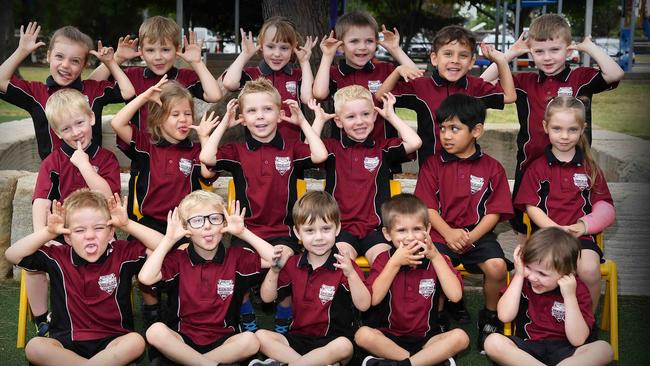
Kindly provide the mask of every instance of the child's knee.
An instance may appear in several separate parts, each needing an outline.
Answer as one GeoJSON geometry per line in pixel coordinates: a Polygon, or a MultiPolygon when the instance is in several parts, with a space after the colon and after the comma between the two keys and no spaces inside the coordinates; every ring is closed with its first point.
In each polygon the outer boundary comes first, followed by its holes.
{"type": "Polygon", "coordinates": [[[505,280],[506,276],[507,268],[506,264],[504,260],[500,258],[493,258],[484,262],[484,272],[487,279],[493,281],[501,281],[505,280]]]}
{"type": "Polygon", "coordinates": [[[359,328],[355,334],[354,339],[356,344],[365,348],[373,339],[376,339],[374,329],[371,328],[366,326],[363,326],[359,328]]]}
{"type": "Polygon", "coordinates": [[[25,347],[25,353],[26,357],[30,362],[35,363],[39,363],[40,360],[44,360],[50,354],[49,345],[49,339],[42,337],[35,337],[28,341],[27,345],[25,347]]]}
{"type": "Polygon", "coordinates": [[[453,339],[453,343],[460,349],[465,349],[469,346],[470,340],[468,335],[466,332],[459,328],[455,328],[447,332],[452,339],[453,339]]]}
{"type": "Polygon", "coordinates": [[[169,335],[169,331],[167,327],[164,323],[160,322],[156,322],[149,327],[146,332],[146,339],[149,343],[154,345],[159,344],[163,340],[169,335]]]}
{"type": "Polygon", "coordinates": [[[600,269],[600,263],[579,263],[577,272],[579,277],[583,281],[587,284],[593,284],[599,282],[601,278],[600,269]]]}
{"type": "Polygon", "coordinates": [[[485,352],[489,355],[493,355],[502,353],[505,348],[507,344],[508,339],[504,336],[498,333],[492,333],[485,339],[484,344],[484,348],[485,352]]]}
{"type": "Polygon", "coordinates": [[[250,355],[254,354],[258,352],[260,347],[260,343],[255,333],[249,331],[245,331],[247,332],[240,333],[238,342],[242,347],[241,349],[244,354],[250,355]]]}
{"type": "Polygon", "coordinates": [[[339,337],[329,343],[331,348],[333,352],[337,355],[337,358],[341,360],[351,357],[353,353],[353,347],[352,343],[348,338],[344,337],[339,337]]]}

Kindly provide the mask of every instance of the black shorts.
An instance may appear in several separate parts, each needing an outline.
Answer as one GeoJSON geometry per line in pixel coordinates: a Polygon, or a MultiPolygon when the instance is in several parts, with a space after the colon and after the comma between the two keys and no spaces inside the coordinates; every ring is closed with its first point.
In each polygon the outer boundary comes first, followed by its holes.
{"type": "Polygon", "coordinates": [[[199,345],[195,343],[187,336],[183,334],[179,333],[183,339],[185,343],[200,354],[204,354],[209,352],[220,346],[234,334],[230,334],[222,337],[211,343],[204,345],[199,345]]]}
{"type": "Polygon", "coordinates": [[[580,239],[581,247],[582,250],[592,250],[596,252],[599,256],[601,264],[605,262],[604,257],[604,255],[601,249],[600,249],[595,241],[587,239],[580,239]]]}
{"type": "Polygon", "coordinates": [[[432,332],[423,338],[403,336],[397,336],[382,330],[381,332],[400,347],[406,350],[411,356],[421,351],[426,343],[430,340],[429,339],[436,335],[436,334],[432,332]]]}
{"type": "Polygon", "coordinates": [[[566,340],[540,340],[538,341],[524,340],[516,336],[508,336],[509,339],[513,341],[518,348],[529,354],[541,362],[547,365],[554,366],[571,356],[575,353],[576,348],[566,340]]]}
{"type": "MultiPolygon", "coordinates": [[[[284,245],[288,247],[294,251],[294,254],[301,253],[303,248],[296,238],[289,236],[275,236],[273,237],[263,238],[273,246],[280,245],[284,245]]],[[[231,239],[230,245],[232,246],[249,248],[252,249],[251,245],[247,242],[237,237],[233,236],[231,239]]]]}
{"type": "Polygon", "coordinates": [[[349,232],[341,230],[339,234],[336,238],[336,242],[344,242],[348,243],[353,246],[359,256],[364,255],[369,249],[378,244],[384,243],[388,243],[381,230],[374,230],[370,232],[363,238],[358,238],[349,232]]]}
{"type": "Polygon", "coordinates": [[[504,253],[497,239],[496,233],[489,232],[474,243],[474,247],[461,254],[452,251],[445,243],[434,243],[439,252],[448,256],[451,260],[453,265],[456,266],[462,263],[467,271],[473,273],[482,273],[478,265],[479,264],[493,258],[500,258],[505,260],[504,253]]]}
{"type": "Polygon", "coordinates": [[[102,351],[115,339],[123,335],[113,335],[107,337],[93,340],[81,341],[73,341],[67,337],[52,337],[61,343],[65,349],[67,349],[84,358],[89,359],[96,355],[98,353],[102,351]]]}
{"type": "Polygon", "coordinates": [[[320,348],[325,346],[342,335],[330,336],[316,336],[308,335],[287,333],[283,335],[287,340],[291,348],[295,351],[301,355],[305,355],[315,349],[320,348]]]}

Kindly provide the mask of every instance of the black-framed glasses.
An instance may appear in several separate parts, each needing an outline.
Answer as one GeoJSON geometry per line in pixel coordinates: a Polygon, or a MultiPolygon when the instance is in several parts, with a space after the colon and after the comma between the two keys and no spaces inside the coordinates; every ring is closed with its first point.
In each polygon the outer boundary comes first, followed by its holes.
{"type": "Polygon", "coordinates": [[[199,215],[189,218],[187,222],[191,228],[198,229],[202,228],[204,226],[206,218],[213,225],[219,225],[223,224],[225,218],[223,214],[217,213],[212,213],[208,215],[199,215]]]}

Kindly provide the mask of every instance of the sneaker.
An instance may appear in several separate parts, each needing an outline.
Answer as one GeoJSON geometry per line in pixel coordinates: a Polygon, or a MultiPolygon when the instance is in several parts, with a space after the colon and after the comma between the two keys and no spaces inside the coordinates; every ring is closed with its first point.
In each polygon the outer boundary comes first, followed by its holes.
{"type": "Polygon", "coordinates": [[[251,361],[248,365],[249,366],[269,365],[272,366],[278,366],[282,365],[277,361],[270,358],[267,358],[267,359],[263,361],[259,360],[256,359],[251,361]]]}
{"type": "Polygon", "coordinates": [[[241,317],[241,323],[242,331],[247,331],[254,332],[258,330],[258,327],[256,319],[256,315],[254,313],[251,313],[247,314],[242,314],[241,317]]]}
{"type": "Polygon", "coordinates": [[[463,298],[459,302],[455,303],[447,300],[445,304],[445,308],[451,317],[455,321],[459,324],[469,324],[471,321],[471,317],[466,307],[463,298]]]}
{"type": "Polygon", "coordinates": [[[284,334],[288,332],[292,319],[288,318],[276,318],[275,320],[274,327],[274,331],[277,333],[284,334]]]}
{"type": "Polygon", "coordinates": [[[46,320],[38,323],[39,324],[35,324],[37,333],[37,336],[42,337],[47,337],[49,334],[49,328],[51,320],[51,312],[48,312],[46,316],[46,320]]]}
{"type": "Polygon", "coordinates": [[[492,333],[498,332],[501,333],[503,332],[503,323],[498,319],[496,311],[489,311],[486,309],[479,310],[478,330],[477,345],[478,349],[481,354],[485,354],[483,346],[486,338],[492,333]]]}
{"type": "Polygon", "coordinates": [[[372,356],[367,356],[363,361],[361,365],[364,366],[395,366],[398,364],[397,361],[389,360],[372,356]]]}
{"type": "Polygon", "coordinates": [[[452,329],[451,328],[451,320],[450,316],[447,312],[447,311],[444,310],[438,313],[438,325],[440,329],[440,332],[443,333],[447,332],[452,329]]]}

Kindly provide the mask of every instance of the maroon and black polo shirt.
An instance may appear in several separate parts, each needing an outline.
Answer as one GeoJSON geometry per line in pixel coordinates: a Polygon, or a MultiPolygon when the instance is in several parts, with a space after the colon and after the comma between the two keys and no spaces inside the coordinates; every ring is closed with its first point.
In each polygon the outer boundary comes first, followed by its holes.
{"type": "Polygon", "coordinates": [[[223,337],[239,332],[239,311],[243,297],[249,288],[260,281],[261,260],[259,255],[252,250],[240,247],[231,247],[226,250],[221,242],[213,259],[205,259],[195,252],[194,244],[190,244],[186,250],[173,250],[166,255],[161,268],[162,280],[156,286],[177,295],[170,299],[172,303],[169,313],[176,316],[175,323],[171,328],[188,337],[196,344],[201,345],[210,344],[223,337]]]}
{"type": "MultiPolygon", "coordinates": [[[[546,340],[564,340],[568,341],[565,328],[565,308],[564,301],[559,287],[551,291],[541,294],[536,294],[532,289],[530,282],[526,279],[524,279],[518,312],[515,322],[516,328],[515,335],[522,339],[526,339],[531,341],[546,340]]],[[[592,305],[591,297],[587,286],[576,276],[576,295],[580,311],[589,329],[591,329],[595,321],[594,316],[591,309],[592,305]]]]}
{"type": "MultiPolygon", "coordinates": [[[[443,292],[433,265],[427,258],[423,258],[421,264],[413,268],[409,266],[402,266],[392,282],[389,290],[380,304],[372,307],[364,314],[364,324],[395,336],[403,336],[421,339],[430,337],[440,332],[438,324],[438,298],[443,292]]],[[[370,288],[385,267],[390,259],[396,252],[396,248],[392,246],[391,250],[380,253],[373,262],[369,276],[366,281],[370,288]]],[[[458,280],[462,285],[462,279],[447,257],[444,257],[451,270],[457,275],[458,280]]]]}
{"type": "Polygon", "coordinates": [[[145,260],[145,248],[140,242],[118,240],[108,244],[107,248],[103,255],[94,263],[88,262],[75,253],[70,245],[65,244],[61,245],[43,246],[33,254],[24,258],[18,265],[30,271],[43,271],[48,273],[50,281],[50,302],[52,310],[52,319],[50,325],[50,337],[75,341],[84,341],[100,339],[111,336],[126,334],[134,330],[131,297],[132,278],[139,272],[145,260]]]}
{"type": "MultiPolygon", "coordinates": [[[[334,246],[323,266],[314,269],[308,261],[308,252],[297,254],[289,258],[279,275],[278,284],[278,290],[283,295],[292,295],[293,319],[288,333],[312,336],[352,336],[355,327],[354,316],[356,309],[353,303],[347,278],[342,271],[333,267],[336,262],[334,255],[337,251],[334,246]]],[[[363,273],[353,260],[352,266],[362,280],[364,279],[363,273]]]]}
{"type": "Polygon", "coordinates": [[[401,163],[409,160],[404,148],[403,141],[398,138],[387,139],[376,141],[370,135],[365,141],[360,143],[352,140],[344,133],[341,139],[325,139],[324,143],[328,151],[328,158],[325,163],[326,173],[325,190],[334,196],[339,206],[342,230],[347,231],[359,239],[363,238],[373,231],[381,228],[381,205],[390,198],[390,166],[396,163],[401,163]]]}
{"type": "Polygon", "coordinates": [[[236,192],[236,198],[246,210],[246,216],[245,221],[248,228],[259,237],[266,238],[277,236],[292,236],[292,212],[293,205],[297,199],[296,180],[303,175],[303,170],[313,166],[309,145],[299,141],[286,141],[278,131],[274,138],[268,143],[262,143],[251,136],[247,129],[244,143],[232,143],[219,147],[216,158],[216,165],[209,168],[215,171],[227,171],[232,174],[236,192]]]}
{"type": "MultiPolygon", "coordinates": [[[[64,199],[73,192],[79,189],[88,187],[87,183],[76,166],[73,165],[70,160],[76,149],[71,147],[63,141],[59,148],[54,151],[44,159],[40,166],[38,175],[32,198],[33,201],[38,198],[53,200],[55,199],[63,203],[64,199]]],[[[84,151],[89,155],[90,163],[98,174],[109,184],[111,191],[119,193],[121,188],[119,164],[117,159],[112,152],[99,146],[98,144],[92,142],[84,151]]]]}
{"type": "Polygon", "coordinates": [[[440,105],[449,95],[461,93],[475,97],[481,100],[486,108],[499,109],[504,109],[504,93],[500,85],[494,85],[479,78],[468,74],[455,82],[450,82],[441,76],[435,67],[431,77],[422,77],[406,82],[401,80],[391,92],[398,98],[395,106],[414,110],[417,114],[417,131],[422,140],[422,146],[418,151],[418,162],[421,167],[428,157],[437,153],[442,149],[439,139],[439,121],[435,121],[435,113],[440,105]]]}
{"type": "MultiPolygon", "coordinates": [[[[0,98],[27,111],[32,118],[39,155],[42,160],[61,145],[62,141],[50,127],[45,112],[46,102],[52,94],[61,88],[50,75],[45,83],[33,81],[25,81],[13,75],[5,93],[0,93],[0,98]]],[[[92,128],[92,140],[100,146],[102,142],[102,110],[105,105],[123,102],[119,85],[111,81],[82,80],[79,78],[67,87],[76,89],[87,97],[90,107],[95,116],[95,122],[92,128]]]]}
{"type": "Polygon", "coordinates": [[[201,148],[200,144],[194,143],[188,138],[177,144],[172,144],[165,140],[155,143],[151,141],[151,135],[131,125],[132,131],[132,140],[128,151],[133,157],[132,165],[136,166],[139,172],[134,191],[129,189],[129,201],[132,202],[135,193],[141,215],[166,222],[168,211],[176,207],[185,196],[195,190],[201,189],[200,181],[204,181],[208,185],[210,181],[202,177],[199,156],[201,148]]]}
{"type": "MultiPolygon", "coordinates": [[[[255,80],[261,77],[268,79],[279,92],[282,101],[289,100],[296,100],[300,106],[302,103],[300,97],[300,89],[302,81],[302,72],[300,68],[288,64],[280,70],[276,71],[272,70],[263,59],[258,66],[252,67],[245,67],[242,72],[240,79],[240,89],[248,81],[255,80]]],[[[283,121],[278,124],[278,129],[286,140],[291,141],[301,139],[301,130],[299,126],[283,121]]],[[[282,108],[287,116],[292,115],[289,107],[283,103],[282,108]]]]}
{"type": "MultiPolygon", "coordinates": [[[[541,209],[548,217],[559,225],[573,225],[582,217],[592,212],[593,205],[597,202],[603,200],[613,205],[613,201],[606,182],[600,170],[593,185],[589,180],[590,173],[584,165],[583,152],[576,145],[576,152],[571,162],[560,162],[552,152],[550,144],[545,150],[544,155],[535,160],[526,170],[514,203],[519,210],[526,211],[526,205],[536,206],[541,209]]],[[[590,235],[580,238],[595,241],[595,236],[590,235]]]]}
{"type": "MultiPolygon", "coordinates": [[[[430,157],[424,164],[420,170],[414,194],[422,200],[429,209],[437,210],[445,222],[452,228],[464,228],[471,231],[486,214],[500,214],[500,220],[506,220],[512,217],[513,211],[510,192],[507,178],[504,168],[498,161],[486,154],[482,153],[477,143],[475,154],[465,159],[461,159],[454,155],[448,153],[443,149],[439,155],[430,157]]],[[[445,243],[444,237],[433,228],[430,233],[433,242],[445,243]]]]}
{"type": "MultiPolygon", "coordinates": [[[[572,69],[567,65],[563,71],[553,76],[548,76],[541,72],[521,72],[513,75],[517,96],[516,105],[520,127],[517,139],[517,170],[523,170],[534,160],[543,155],[544,149],[549,143],[548,135],[545,133],[542,122],[546,108],[550,100],[558,96],[564,96],[585,97],[590,100],[594,94],[613,89],[618,86],[618,82],[609,84],[604,80],[600,69],[588,67],[580,67],[572,69]]],[[[591,142],[591,103],[585,103],[587,127],[585,133],[591,142]]]]}

